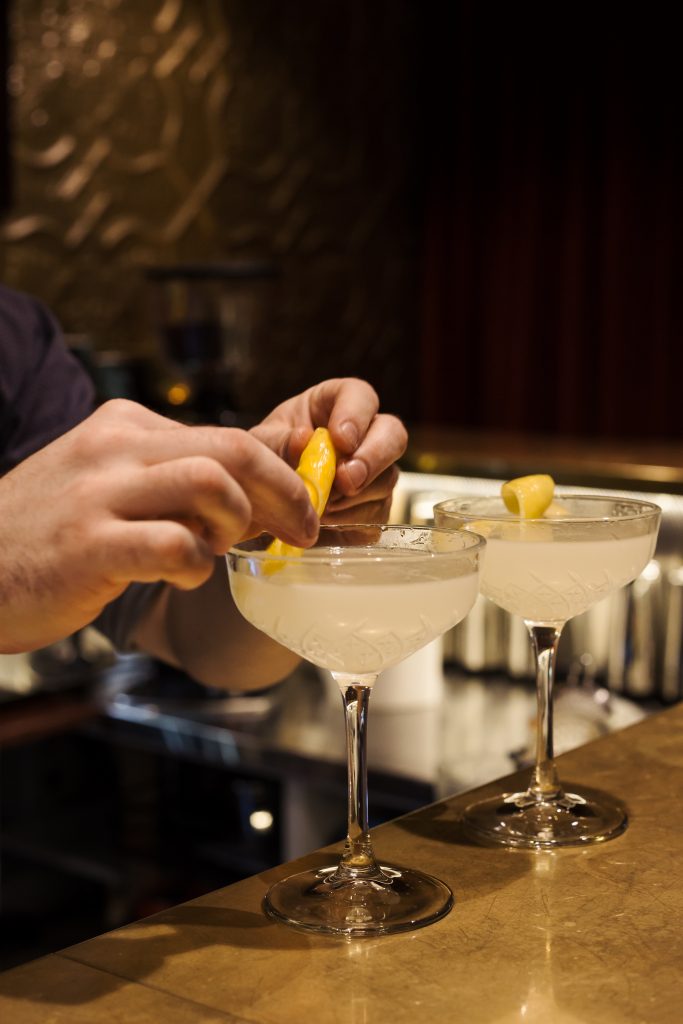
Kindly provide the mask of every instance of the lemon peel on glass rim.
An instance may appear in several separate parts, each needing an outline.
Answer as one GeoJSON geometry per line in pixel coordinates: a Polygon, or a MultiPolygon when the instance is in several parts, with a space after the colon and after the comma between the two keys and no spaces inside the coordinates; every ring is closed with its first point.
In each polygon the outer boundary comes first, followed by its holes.
{"type": "MultiPolygon", "coordinates": [[[[306,486],[311,502],[318,516],[321,517],[327,504],[335,476],[337,460],[336,453],[329,430],[320,426],[315,431],[302,452],[296,471],[306,486]]],[[[267,553],[275,557],[286,556],[295,556],[301,554],[303,549],[275,538],[267,548],[267,553]]],[[[283,565],[267,561],[264,565],[264,573],[273,572],[283,565]]]]}
{"type": "Polygon", "coordinates": [[[547,514],[551,516],[563,514],[553,501],[555,484],[553,478],[547,474],[534,474],[513,479],[504,483],[501,488],[501,495],[506,508],[510,513],[525,519],[538,519],[547,514]]]}

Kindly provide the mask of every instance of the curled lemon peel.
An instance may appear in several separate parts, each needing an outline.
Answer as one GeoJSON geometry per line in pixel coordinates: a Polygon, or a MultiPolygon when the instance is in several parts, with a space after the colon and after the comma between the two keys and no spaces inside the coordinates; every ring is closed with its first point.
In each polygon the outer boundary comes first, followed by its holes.
{"type": "MultiPolygon", "coordinates": [[[[322,516],[331,491],[336,471],[336,453],[329,430],[320,426],[315,430],[302,453],[296,471],[305,484],[310,500],[318,516],[322,516]]],[[[275,538],[267,548],[267,553],[275,557],[300,555],[303,549],[275,538]]],[[[279,566],[274,562],[266,562],[263,569],[267,573],[275,571],[279,566]]]]}
{"type": "Polygon", "coordinates": [[[534,474],[513,479],[504,483],[501,489],[501,495],[508,512],[526,519],[533,519],[542,518],[545,514],[556,515],[560,514],[559,507],[553,502],[554,492],[554,479],[547,474],[534,474]]]}

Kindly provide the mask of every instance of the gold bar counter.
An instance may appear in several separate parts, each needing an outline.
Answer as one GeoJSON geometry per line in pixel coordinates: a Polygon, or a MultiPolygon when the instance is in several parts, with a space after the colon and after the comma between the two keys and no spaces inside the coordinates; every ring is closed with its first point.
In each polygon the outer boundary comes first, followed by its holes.
{"type": "MultiPolygon", "coordinates": [[[[418,931],[368,940],[344,940],[298,932],[265,919],[260,904],[268,884],[291,870],[291,865],[274,869],[160,914],[11,970],[0,976],[0,1021],[10,1024],[152,1024],[229,1024],[416,1024],[494,1024],[541,1022],[545,1024],[679,1024],[683,1019],[683,704],[559,757],[562,781],[590,785],[620,796],[629,808],[630,824],[625,834],[607,843],[549,854],[471,845],[462,834],[458,816],[473,793],[446,799],[373,830],[378,857],[424,869],[448,882],[456,896],[456,906],[444,920],[418,931]]],[[[297,866],[321,864],[329,858],[318,852],[296,862],[297,866]]],[[[502,790],[500,781],[476,791],[477,797],[502,790]]],[[[505,779],[506,790],[527,773],[505,779]]]]}

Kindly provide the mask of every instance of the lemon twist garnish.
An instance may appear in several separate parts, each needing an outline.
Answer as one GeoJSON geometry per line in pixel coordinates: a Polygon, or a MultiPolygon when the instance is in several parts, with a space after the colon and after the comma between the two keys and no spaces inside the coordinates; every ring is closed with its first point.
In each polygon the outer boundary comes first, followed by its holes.
{"type": "MultiPolygon", "coordinates": [[[[296,471],[301,476],[308,491],[311,502],[320,518],[323,514],[331,491],[336,471],[336,452],[328,429],[320,426],[314,432],[301,455],[296,471]]],[[[286,543],[276,538],[271,542],[266,552],[276,557],[284,555],[293,556],[301,554],[303,549],[286,543]]],[[[277,567],[275,563],[266,563],[263,569],[267,572],[275,571],[277,567]]]]}
{"type": "Polygon", "coordinates": [[[508,511],[523,518],[530,519],[540,518],[553,506],[554,486],[554,481],[552,477],[546,474],[536,474],[513,479],[503,484],[501,490],[501,495],[508,511]]]}

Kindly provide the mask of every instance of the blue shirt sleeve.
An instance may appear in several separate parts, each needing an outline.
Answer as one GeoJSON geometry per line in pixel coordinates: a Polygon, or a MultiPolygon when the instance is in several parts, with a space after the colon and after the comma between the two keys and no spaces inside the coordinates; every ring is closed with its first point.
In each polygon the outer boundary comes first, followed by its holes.
{"type": "MultiPolygon", "coordinates": [[[[95,395],[92,381],[77,359],[67,349],[58,323],[46,307],[34,297],[0,286],[0,475],[6,473],[23,460],[85,419],[95,409],[95,395]]],[[[93,623],[120,650],[130,649],[130,635],[137,621],[148,609],[164,584],[134,584],[129,586],[119,598],[109,604],[93,623]]]]}
{"type": "Polygon", "coordinates": [[[50,312],[36,299],[0,286],[0,473],[5,473],[27,457],[77,424],[93,411],[95,403],[94,387],[88,375],[64,344],[59,326],[50,312]]]}

